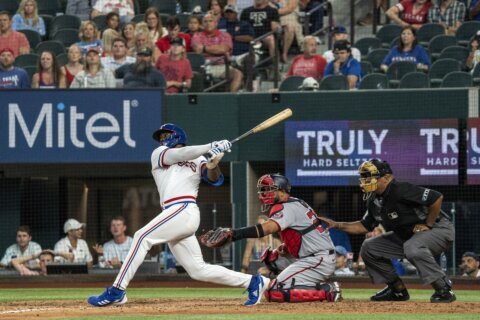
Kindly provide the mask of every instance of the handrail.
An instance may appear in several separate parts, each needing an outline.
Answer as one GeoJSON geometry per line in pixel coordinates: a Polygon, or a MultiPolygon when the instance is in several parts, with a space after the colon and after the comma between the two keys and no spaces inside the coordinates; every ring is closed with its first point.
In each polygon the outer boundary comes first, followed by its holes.
{"type": "Polygon", "coordinates": [[[315,36],[325,31],[328,35],[328,48],[330,49],[332,45],[332,39],[330,35],[330,31],[334,24],[333,13],[333,8],[331,2],[327,1],[326,1],[309,11],[305,14],[306,19],[305,19],[303,25],[304,23],[303,29],[307,31],[307,35],[309,29],[310,19],[313,13],[314,13],[319,10],[323,7],[327,10],[328,21],[327,25],[320,29],[316,30],[312,33],[308,34],[314,36],[315,36]]]}

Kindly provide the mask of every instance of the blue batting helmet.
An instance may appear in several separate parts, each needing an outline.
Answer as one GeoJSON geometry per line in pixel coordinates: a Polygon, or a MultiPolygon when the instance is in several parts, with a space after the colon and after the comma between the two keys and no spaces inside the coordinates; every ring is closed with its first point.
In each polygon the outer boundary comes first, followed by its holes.
{"type": "Polygon", "coordinates": [[[166,123],[168,124],[164,124],[157,130],[152,135],[153,139],[161,143],[161,144],[170,148],[174,148],[176,145],[180,144],[187,145],[187,136],[184,130],[176,125],[171,123],[166,123]],[[161,139],[161,135],[164,133],[169,133],[168,136],[161,139]]]}

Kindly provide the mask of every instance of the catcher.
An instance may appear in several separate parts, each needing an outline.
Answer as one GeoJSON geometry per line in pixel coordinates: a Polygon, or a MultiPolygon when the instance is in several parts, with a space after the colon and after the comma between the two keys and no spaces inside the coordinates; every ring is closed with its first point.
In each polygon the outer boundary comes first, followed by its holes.
{"type": "Polygon", "coordinates": [[[276,279],[272,281],[264,294],[267,300],[273,302],[295,302],[328,301],[333,302],[341,300],[341,292],[337,282],[329,283],[325,281],[334,273],[336,262],[334,247],[327,230],[322,227],[321,222],[312,208],[302,200],[290,196],[290,183],[285,176],[278,174],[265,174],[258,181],[257,188],[259,199],[262,204],[262,211],[268,211],[269,218],[266,222],[252,226],[238,229],[222,228],[211,230],[200,236],[200,242],[204,245],[211,248],[219,247],[227,243],[247,238],[260,238],[278,231],[283,242],[281,246],[274,250],[266,249],[261,258],[273,273],[279,273],[276,279]],[[279,256],[288,255],[294,257],[294,262],[280,272],[276,262],[279,256]]]}

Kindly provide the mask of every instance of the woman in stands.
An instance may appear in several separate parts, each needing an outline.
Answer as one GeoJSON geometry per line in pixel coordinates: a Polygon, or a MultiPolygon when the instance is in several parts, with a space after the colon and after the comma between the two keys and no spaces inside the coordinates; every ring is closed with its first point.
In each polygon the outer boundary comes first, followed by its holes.
{"type": "Polygon", "coordinates": [[[221,19],[225,19],[223,17],[223,10],[226,4],[226,1],[224,0],[210,0],[208,7],[208,12],[213,15],[218,22],[220,22],[221,19]]]}
{"type": "Polygon", "coordinates": [[[106,29],[110,29],[120,32],[120,18],[118,13],[114,12],[111,12],[106,15],[106,29]]]}
{"type": "Polygon", "coordinates": [[[103,32],[102,39],[103,47],[103,51],[102,55],[103,57],[107,57],[112,56],[112,48],[113,42],[115,39],[120,37],[120,33],[113,29],[107,29],[103,32]]]}
{"type": "Polygon", "coordinates": [[[415,29],[411,26],[404,27],[400,37],[398,45],[392,48],[389,53],[385,58],[380,67],[384,72],[387,72],[389,66],[393,63],[399,61],[410,61],[416,63],[418,71],[428,71],[430,64],[430,59],[425,49],[421,45],[417,44],[416,33],[415,29]]]}
{"type": "Polygon", "coordinates": [[[121,22],[124,23],[129,22],[133,18],[135,14],[134,9],[134,5],[133,0],[97,0],[93,6],[93,8],[91,16],[94,17],[101,15],[105,15],[113,11],[117,12],[119,14],[121,22]]]}
{"type": "Polygon", "coordinates": [[[62,70],[58,65],[56,57],[52,52],[48,51],[43,51],[40,56],[38,62],[37,73],[33,74],[31,88],[47,89],[62,88],[66,88],[66,84],[65,77],[62,70]]]}
{"type": "Polygon", "coordinates": [[[150,37],[153,43],[154,43],[159,39],[167,35],[167,31],[163,26],[160,16],[160,14],[157,10],[156,8],[152,7],[148,9],[147,9],[144,16],[144,22],[147,24],[150,37]]]}
{"type": "Polygon", "coordinates": [[[84,69],[82,61],[82,57],[80,48],[76,45],[70,45],[68,52],[68,63],[63,66],[63,71],[65,75],[67,87],[71,87],[70,86],[74,79],[77,74],[84,69]]]}
{"type": "Polygon", "coordinates": [[[135,46],[129,50],[129,55],[135,57],[138,49],[145,47],[149,47],[153,52],[153,61],[156,61],[160,55],[160,50],[156,47],[151,38],[149,32],[147,24],[145,22],[141,22],[136,25],[135,30],[135,46]]]}
{"type": "Polygon", "coordinates": [[[413,28],[418,30],[423,24],[427,23],[428,15],[429,10],[432,5],[431,0],[402,0],[397,4],[393,6],[387,10],[386,15],[393,21],[397,24],[403,27],[412,26],[413,28]]]}
{"type": "Polygon", "coordinates": [[[12,29],[16,31],[21,30],[32,30],[38,32],[41,36],[45,36],[46,32],[45,24],[43,18],[39,17],[38,13],[37,2],[34,0],[22,0],[19,6],[17,13],[12,18],[12,29]]]}
{"type": "Polygon", "coordinates": [[[75,43],[80,47],[82,55],[86,55],[88,49],[93,48],[98,48],[102,49],[103,47],[102,40],[98,39],[99,31],[96,25],[93,21],[86,21],[82,23],[80,28],[79,37],[82,41],[75,43]]]}
{"type": "Polygon", "coordinates": [[[135,29],[136,25],[134,22],[130,22],[126,24],[125,24],[122,29],[122,36],[127,42],[127,47],[128,49],[132,49],[135,45],[135,29]]]}

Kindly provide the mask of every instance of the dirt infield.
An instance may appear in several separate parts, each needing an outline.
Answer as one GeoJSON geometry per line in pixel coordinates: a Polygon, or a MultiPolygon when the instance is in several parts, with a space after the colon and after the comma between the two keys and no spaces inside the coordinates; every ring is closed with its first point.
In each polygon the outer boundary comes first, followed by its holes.
{"type": "MultiPolygon", "coordinates": [[[[8,303],[1,303],[0,308],[0,319],[46,319],[70,317],[105,316],[125,315],[147,316],[173,314],[269,314],[314,314],[319,312],[319,303],[284,304],[270,303],[263,303],[252,308],[242,307],[242,299],[191,300],[183,299],[179,300],[167,299],[134,299],[125,305],[117,307],[96,308],[87,306],[85,301],[35,301],[8,303]]],[[[480,314],[480,303],[456,302],[449,304],[432,304],[428,302],[417,302],[373,303],[366,301],[350,300],[346,299],[329,308],[321,308],[321,313],[344,314],[350,313],[361,314],[388,314],[411,313],[434,314],[480,314]],[[378,308],[380,303],[382,307],[378,308]]]]}

